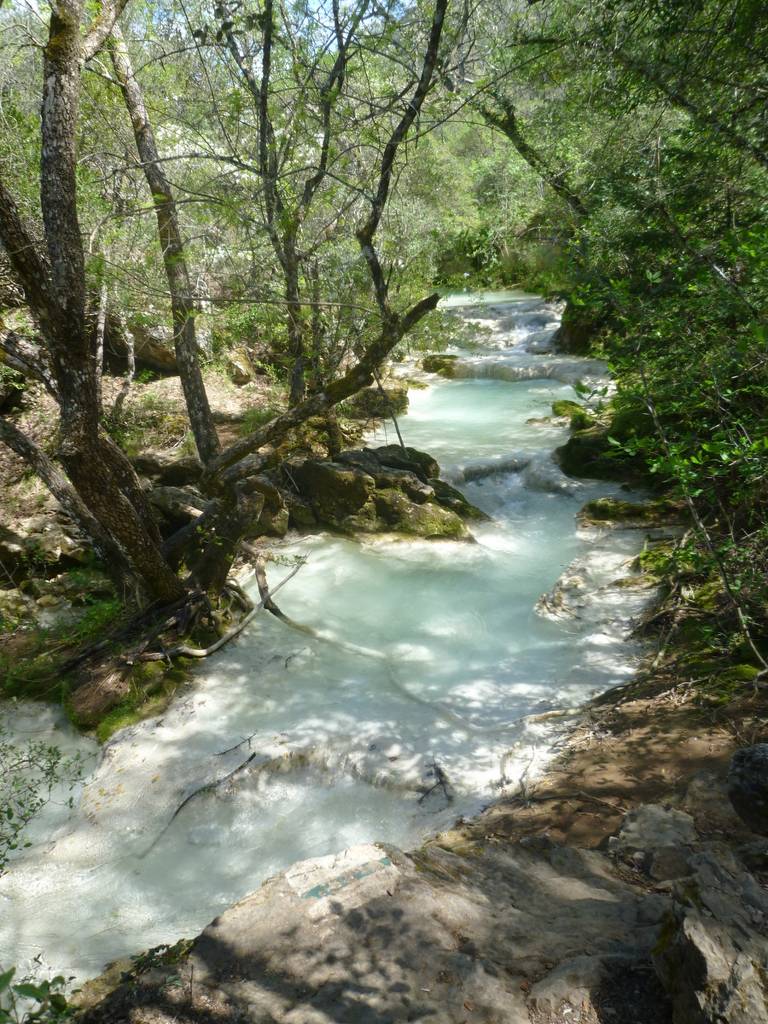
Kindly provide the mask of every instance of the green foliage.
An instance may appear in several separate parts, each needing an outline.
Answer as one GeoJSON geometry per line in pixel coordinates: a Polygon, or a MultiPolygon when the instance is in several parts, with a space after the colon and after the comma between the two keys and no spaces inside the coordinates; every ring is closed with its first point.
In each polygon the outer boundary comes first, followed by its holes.
{"type": "Polygon", "coordinates": [[[53,1024],[72,1019],[77,1011],[68,1001],[67,994],[68,985],[73,979],[68,980],[62,976],[57,976],[49,980],[35,981],[27,978],[14,983],[16,969],[12,968],[4,971],[0,967],[0,1024],[53,1024]]]}
{"type": "MultiPolygon", "coordinates": [[[[84,612],[71,619],[66,619],[46,628],[38,627],[23,635],[23,656],[19,657],[18,653],[0,650],[0,698],[63,699],[67,692],[67,683],[59,669],[75,649],[103,638],[105,631],[123,612],[123,603],[115,597],[104,598],[97,595],[86,595],[84,612]]],[[[82,570],[83,578],[87,578],[86,570],[82,570]]]]}

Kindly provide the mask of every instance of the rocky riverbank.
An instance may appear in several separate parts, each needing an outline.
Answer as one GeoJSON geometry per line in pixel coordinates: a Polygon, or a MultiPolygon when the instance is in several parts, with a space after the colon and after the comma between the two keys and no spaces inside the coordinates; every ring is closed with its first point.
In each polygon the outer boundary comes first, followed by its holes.
{"type": "Polygon", "coordinates": [[[168,1024],[172,1021],[333,1022],[482,1021],[488,1024],[757,1024],[768,1019],[765,978],[768,967],[768,819],[759,836],[736,813],[729,797],[728,764],[736,748],[765,734],[766,694],[747,693],[728,707],[713,707],[685,681],[662,669],[590,704],[557,760],[533,786],[407,854],[387,845],[366,845],[292,867],[215,919],[194,941],[150,952],[85,987],[82,1002],[96,1002],[107,988],[113,991],[84,1015],[86,1024],[168,1024]]]}

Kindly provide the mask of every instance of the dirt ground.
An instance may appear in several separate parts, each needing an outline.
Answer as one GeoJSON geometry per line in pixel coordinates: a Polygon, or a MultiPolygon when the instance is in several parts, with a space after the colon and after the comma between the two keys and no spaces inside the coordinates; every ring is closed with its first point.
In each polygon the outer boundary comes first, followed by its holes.
{"type": "Polygon", "coordinates": [[[738,747],[768,740],[768,690],[753,691],[751,684],[745,683],[743,697],[726,705],[711,705],[686,681],[665,672],[646,674],[627,686],[609,692],[588,706],[586,720],[575,729],[562,753],[527,793],[496,803],[475,821],[465,824],[457,831],[468,838],[489,837],[513,841],[542,832],[556,841],[583,848],[598,848],[616,831],[626,811],[642,803],[665,803],[691,813],[701,837],[727,836],[748,839],[751,834],[744,827],[743,836],[733,835],[734,815],[729,805],[723,805],[722,788],[731,755],[738,747]]]}

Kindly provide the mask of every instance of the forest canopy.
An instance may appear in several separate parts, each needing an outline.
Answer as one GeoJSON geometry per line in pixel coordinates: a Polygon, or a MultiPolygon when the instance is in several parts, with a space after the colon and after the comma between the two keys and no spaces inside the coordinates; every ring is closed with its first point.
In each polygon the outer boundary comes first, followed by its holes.
{"type": "Polygon", "coordinates": [[[562,343],[606,357],[618,381],[609,434],[611,459],[688,504],[694,527],[684,558],[690,572],[713,571],[725,590],[733,636],[759,658],[765,624],[766,378],[768,91],[768,11],[758,0],[656,0],[435,3],[243,0],[216,3],[61,0],[48,6],[8,0],[0,7],[0,346],[3,354],[1,440],[36,473],[92,542],[121,602],[132,608],[175,606],[221,594],[248,527],[261,517],[275,483],[265,478],[303,429],[319,430],[331,456],[343,442],[343,403],[378,380],[388,361],[410,347],[440,349],[451,331],[435,309],[440,289],[515,284],[566,302],[562,343]],[[165,530],[138,479],[124,402],[137,378],[158,368],[181,380],[186,412],[181,434],[188,453],[200,458],[205,505],[196,520],[174,531],[165,530]],[[247,432],[224,437],[210,410],[211,373],[234,363],[267,375],[274,390],[251,409],[247,432]],[[58,418],[44,441],[25,435],[13,412],[45,394],[58,418]],[[167,348],[151,361],[146,335],[164,328],[167,348]]]}

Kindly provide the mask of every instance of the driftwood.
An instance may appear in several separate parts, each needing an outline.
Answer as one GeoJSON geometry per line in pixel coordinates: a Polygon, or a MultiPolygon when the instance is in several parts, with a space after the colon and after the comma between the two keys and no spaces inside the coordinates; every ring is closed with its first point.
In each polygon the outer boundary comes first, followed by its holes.
{"type": "Polygon", "coordinates": [[[174,657],[183,656],[198,658],[205,658],[218,651],[226,644],[237,637],[260,610],[265,607],[271,596],[283,587],[290,579],[294,577],[305,563],[303,561],[298,563],[286,577],[270,592],[268,591],[259,603],[251,608],[238,623],[229,630],[213,644],[206,648],[195,648],[184,644],[180,644],[168,651],[145,653],[141,654],[138,660],[143,661],[169,660],[174,657]]]}

